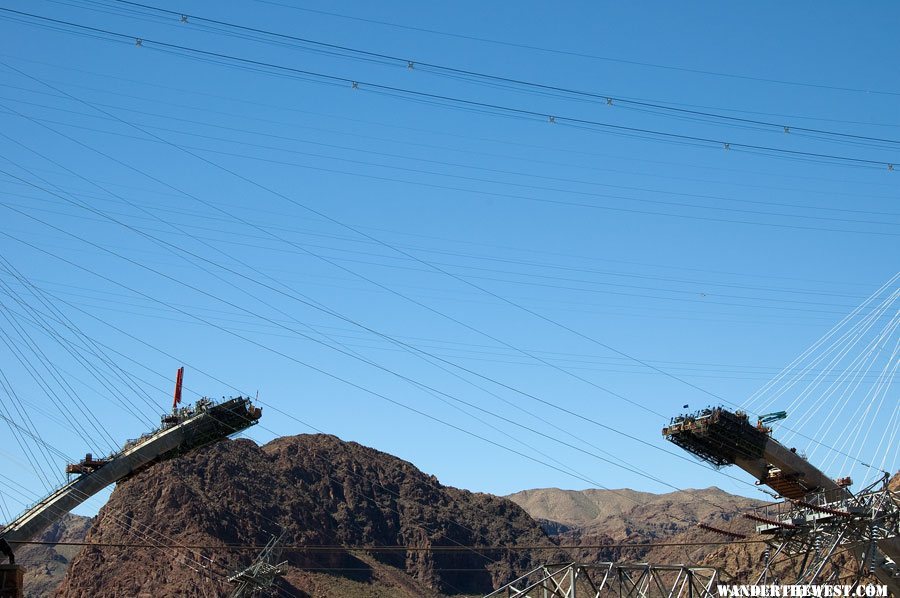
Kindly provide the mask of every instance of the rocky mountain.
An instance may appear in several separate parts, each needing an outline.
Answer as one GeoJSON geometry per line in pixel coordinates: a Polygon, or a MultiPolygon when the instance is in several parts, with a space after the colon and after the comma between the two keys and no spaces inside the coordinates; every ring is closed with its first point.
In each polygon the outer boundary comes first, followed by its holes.
{"type": "Polygon", "coordinates": [[[326,434],[279,438],[261,447],[248,440],[224,441],[174,460],[159,463],[119,484],[95,521],[86,541],[94,543],[75,558],[56,595],[78,597],[221,595],[230,589],[224,578],[249,564],[257,552],[272,536],[280,536],[286,568],[281,588],[293,596],[401,596],[480,595],[546,559],[563,559],[541,528],[514,501],[447,487],[403,460],[326,434]],[[512,551],[463,548],[470,546],[515,544],[546,547],[543,551],[512,551]],[[375,551],[360,547],[405,546],[403,550],[375,551]]]}
{"type": "MultiPolygon", "coordinates": [[[[19,561],[26,565],[27,596],[77,597],[227,595],[231,588],[224,578],[247,566],[272,536],[280,536],[285,573],[280,582],[281,594],[303,597],[409,597],[480,596],[521,572],[550,561],[638,561],[707,564],[723,568],[726,580],[753,582],[765,557],[763,544],[724,543],[724,536],[697,528],[697,522],[753,536],[754,523],[739,514],[762,503],[713,488],[657,494],[627,490],[528,490],[503,498],[448,487],[396,457],[328,435],[303,435],[277,439],[261,447],[248,440],[226,441],[151,467],[118,485],[107,504],[93,521],[69,515],[44,533],[42,542],[88,541],[95,545],[80,551],[77,547],[44,545],[18,549],[19,561]],[[516,545],[529,546],[521,551],[487,549],[483,546],[516,545]],[[618,547],[609,545],[650,543],[656,546],[618,547]],[[579,547],[561,550],[559,545],[579,547]]],[[[785,561],[776,565],[775,573],[789,579],[796,564],[785,561]]],[[[850,567],[846,557],[834,567],[850,567]]],[[[890,484],[900,486],[900,474],[890,484]]]]}
{"type": "Polygon", "coordinates": [[[85,539],[92,522],[91,518],[68,514],[57,521],[36,540],[46,544],[27,545],[15,547],[17,562],[25,567],[25,598],[38,598],[52,595],[56,587],[60,584],[66,573],[69,563],[81,550],[81,546],[59,545],[55,543],[81,542],[85,539]]]}

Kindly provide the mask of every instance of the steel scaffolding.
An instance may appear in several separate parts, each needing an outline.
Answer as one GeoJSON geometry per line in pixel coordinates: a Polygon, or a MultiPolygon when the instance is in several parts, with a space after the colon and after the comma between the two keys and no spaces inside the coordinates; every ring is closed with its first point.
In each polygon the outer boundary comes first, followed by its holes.
{"type": "Polygon", "coordinates": [[[606,597],[629,598],[682,598],[712,598],[717,595],[715,587],[718,580],[718,569],[710,567],[679,565],[657,565],[646,563],[629,564],[609,562],[590,564],[573,563],[545,565],[537,568],[489,594],[483,598],[597,598],[606,597]]]}
{"type": "MultiPolygon", "coordinates": [[[[769,537],[769,542],[776,554],[797,558],[801,564],[799,578],[790,581],[797,584],[818,584],[831,582],[837,575],[836,570],[829,571],[827,565],[838,552],[847,551],[855,557],[858,566],[848,575],[857,583],[868,573],[888,585],[890,591],[896,595],[900,589],[900,571],[896,562],[900,555],[900,495],[890,490],[887,483],[889,475],[885,474],[883,478],[856,494],[850,494],[838,500],[829,500],[827,493],[810,494],[803,500],[788,501],[763,508],[747,517],[758,522],[757,532],[769,537]]],[[[767,565],[760,575],[760,580],[771,578],[772,573],[767,565]]]]}

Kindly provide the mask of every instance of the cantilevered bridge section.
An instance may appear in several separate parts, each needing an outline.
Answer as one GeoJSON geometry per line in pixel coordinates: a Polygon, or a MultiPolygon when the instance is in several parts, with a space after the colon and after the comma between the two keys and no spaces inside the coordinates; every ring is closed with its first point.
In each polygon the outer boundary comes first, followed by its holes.
{"type": "Polygon", "coordinates": [[[870,572],[896,596],[900,596],[900,572],[897,567],[900,556],[900,500],[887,486],[887,476],[881,483],[881,489],[868,488],[856,495],[849,490],[850,479],[832,479],[796,452],[774,439],[764,417],[753,424],[745,412],[715,407],[676,417],[662,431],[666,439],[716,467],[735,465],[751,474],[760,485],[766,485],[786,500],[775,512],[751,515],[760,525],[756,530],[769,537],[778,554],[803,557],[802,573],[797,583],[820,583],[825,564],[838,550],[848,550],[857,558],[859,577],[870,572]]]}
{"type": "Polygon", "coordinates": [[[850,494],[845,488],[816,468],[794,450],[784,446],[771,436],[771,430],[761,419],[755,424],[750,423],[748,414],[740,411],[732,412],[721,407],[715,407],[676,417],[662,432],[669,441],[717,467],[736,465],[755,477],[758,484],[767,485],[780,495],[792,499],[801,499],[809,493],[824,492],[831,498],[837,499],[850,494]]]}
{"type": "Polygon", "coordinates": [[[65,514],[108,486],[125,478],[153,463],[179,455],[226,438],[255,424],[261,416],[261,410],[253,405],[249,399],[240,397],[216,403],[209,399],[201,399],[192,407],[177,408],[177,394],[172,413],[163,416],[160,428],[126,444],[121,451],[97,460],[89,455],[81,462],[67,466],[67,473],[79,476],[36,504],[2,529],[0,538],[13,546],[31,540],[65,514]]]}

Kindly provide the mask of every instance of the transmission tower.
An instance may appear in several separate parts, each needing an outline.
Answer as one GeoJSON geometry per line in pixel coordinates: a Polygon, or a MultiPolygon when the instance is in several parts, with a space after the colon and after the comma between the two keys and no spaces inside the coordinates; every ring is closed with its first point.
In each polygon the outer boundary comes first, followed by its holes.
{"type": "Polygon", "coordinates": [[[280,559],[281,550],[278,546],[284,533],[284,531],[278,538],[274,537],[269,541],[251,565],[228,578],[229,583],[236,584],[235,588],[229,598],[242,598],[261,594],[274,585],[276,578],[284,574],[287,562],[274,563],[280,559]]]}

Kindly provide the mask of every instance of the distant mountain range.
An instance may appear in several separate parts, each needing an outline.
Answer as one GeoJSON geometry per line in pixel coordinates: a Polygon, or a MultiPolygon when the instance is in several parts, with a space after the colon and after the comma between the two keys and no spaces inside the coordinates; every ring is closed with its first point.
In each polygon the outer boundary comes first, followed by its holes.
{"type": "Polygon", "coordinates": [[[663,537],[698,522],[708,522],[724,511],[729,513],[761,505],[762,501],[732,495],[714,487],[699,490],[691,489],[662,494],[656,494],[626,489],[607,490],[593,489],[578,491],[551,488],[521,491],[506,497],[522,507],[534,518],[544,521],[546,526],[554,526],[561,531],[568,529],[598,529],[622,541],[637,532],[643,537],[663,537]]]}
{"type": "MultiPolygon", "coordinates": [[[[714,487],[700,490],[693,489],[661,494],[641,492],[628,489],[608,490],[593,489],[578,491],[554,489],[539,489],[522,491],[507,497],[521,506],[540,523],[546,532],[561,545],[595,546],[602,544],[622,544],[673,543],[690,538],[692,542],[709,541],[721,542],[723,537],[696,529],[696,523],[704,523],[722,529],[735,529],[735,524],[745,531],[750,527],[735,519],[736,513],[764,504],[760,501],[730,494],[714,487]]],[[[677,563],[700,562],[710,549],[710,545],[687,548],[658,547],[587,549],[575,551],[578,561],[645,561],[677,563]]]]}

